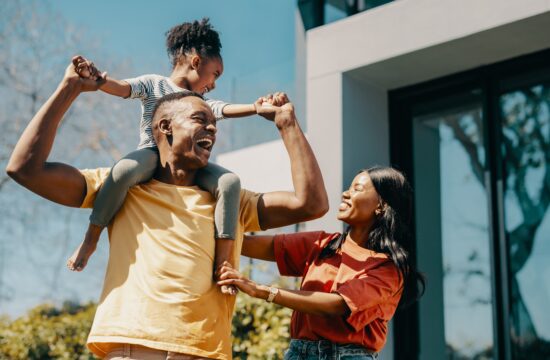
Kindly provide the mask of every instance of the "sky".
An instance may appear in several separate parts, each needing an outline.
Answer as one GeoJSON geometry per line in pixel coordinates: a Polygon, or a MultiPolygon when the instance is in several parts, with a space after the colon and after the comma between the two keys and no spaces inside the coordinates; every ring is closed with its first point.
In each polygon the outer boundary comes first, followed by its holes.
{"type": "MultiPolygon", "coordinates": [[[[124,78],[150,73],[170,75],[170,67],[165,46],[165,34],[172,26],[208,16],[220,35],[224,62],[224,72],[213,92],[209,93],[209,97],[235,103],[250,103],[267,92],[286,91],[291,97],[294,93],[295,20],[296,0],[248,0],[156,1],[130,0],[112,1],[94,1],[92,6],[84,11],[80,2],[61,0],[51,2],[53,8],[69,21],[76,25],[84,38],[88,35],[95,40],[90,46],[82,45],[83,55],[88,56],[101,68],[105,56],[117,57],[121,60],[131,59],[133,73],[110,73],[112,77],[124,78]]],[[[222,151],[232,150],[279,138],[274,128],[254,117],[245,119],[232,120],[231,128],[225,123],[220,126],[219,142],[215,150],[222,151]]]]}
{"type": "MultiPolygon", "coordinates": [[[[41,2],[36,11],[42,11],[42,6],[48,6],[56,14],[51,21],[67,21],[83,39],[78,52],[94,61],[98,67],[118,79],[153,73],[170,75],[170,66],[164,45],[166,31],[180,23],[208,17],[221,36],[224,71],[210,97],[231,102],[251,102],[265,93],[279,90],[288,92],[291,98],[294,91],[294,30],[296,5],[294,0],[170,1],[94,1],[84,12],[82,2],[58,0],[47,2],[41,2]],[[111,64],[119,62],[130,65],[112,71],[101,64],[111,64]]],[[[11,182],[2,193],[1,204],[11,204],[10,223],[0,227],[0,255],[0,313],[14,317],[24,314],[28,309],[46,301],[60,302],[66,299],[83,302],[97,300],[103,279],[109,244],[103,236],[96,252],[84,272],[76,274],[65,269],[63,263],[82,238],[89,211],[66,209],[39,198],[11,182]]],[[[278,133],[273,124],[258,117],[245,118],[220,123],[216,148],[226,151],[278,138],[278,133]]],[[[139,101],[124,101],[116,99],[117,106],[133,107],[138,115],[140,105],[139,101]]],[[[128,130],[138,144],[139,116],[135,117],[135,129],[128,130]]],[[[91,98],[108,97],[104,93],[85,95],[91,98]]],[[[74,164],[84,167],[92,167],[97,164],[74,164]]]]}

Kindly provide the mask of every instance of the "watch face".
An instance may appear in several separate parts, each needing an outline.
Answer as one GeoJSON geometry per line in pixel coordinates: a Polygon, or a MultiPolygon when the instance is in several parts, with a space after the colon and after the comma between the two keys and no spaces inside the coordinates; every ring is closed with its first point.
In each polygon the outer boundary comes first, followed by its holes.
{"type": "Polygon", "coordinates": [[[272,302],[275,297],[276,296],[278,292],[278,288],[272,287],[270,287],[269,290],[269,295],[267,299],[268,302],[272,302]]]}

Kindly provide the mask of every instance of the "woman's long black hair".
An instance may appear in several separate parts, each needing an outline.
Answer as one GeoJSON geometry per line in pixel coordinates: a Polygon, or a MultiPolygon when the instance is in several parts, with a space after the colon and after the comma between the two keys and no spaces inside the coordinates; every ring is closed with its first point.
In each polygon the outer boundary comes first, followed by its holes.
{"type": "MultiPolygon", "coordinates": [[[[367,172],[384,206],[384,210],[377,216],[368,237],[367,248],[377,252],[386,254],[398,268],[403,278],[403,292],[400,303],[400,307],[408,305],[420,298],[424,292],[425,286],[425,277],[419,273],[412,262],[406,249],[410,243],[410,233],[409,229],[412,213],[412,190],[408,182],[402,173],[390,167],[380,167],[376,166],[359,172],[367,172]]],[[[341,247],[351,229],[349,225],[342,235],[327,244],[320,254],[321,259],[334,255],[341,247]]]]}

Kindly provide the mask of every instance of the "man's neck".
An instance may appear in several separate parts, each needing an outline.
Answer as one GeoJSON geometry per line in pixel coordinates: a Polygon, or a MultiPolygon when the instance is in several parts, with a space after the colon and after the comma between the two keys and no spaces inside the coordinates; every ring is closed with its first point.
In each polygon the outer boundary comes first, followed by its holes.
{"type": "Polygon", "coordinates": [[[195,185],[195,180],[196,170],[183,169],[179,168],[173,164],[167,162],[164,164],[160,164],[157,169],[154,175],[154,178],[159,181],[164,183],[181,186],[191,186],[195,185]]]}

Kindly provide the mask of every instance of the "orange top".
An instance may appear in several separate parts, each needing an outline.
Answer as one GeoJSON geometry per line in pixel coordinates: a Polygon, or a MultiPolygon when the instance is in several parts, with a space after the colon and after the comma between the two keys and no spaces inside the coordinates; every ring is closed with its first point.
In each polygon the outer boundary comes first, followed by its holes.
{"type": "Polygon", "coordinates": [[[362,247],[352,241],[344,241],[341,250],[331,257],[320,260],[318,257],[322,249],[333,239],[341,235],[322,232],[305,232],[301,233],[277,235],[274,242],[276,259],[281,276],[303,276],[301,290],[318,291],[340,294],[348,305],[350,312],[344,316],[319,316],[294,311],[291,322],[291,335],[292,339],[313,340],[327,340],[340,344],[357,344],[374,351],[380,351],[386,342],[388,321],[392,318],[400,299],[402,291],[402,282],[397,268],[387,256],[362,247]]]}

